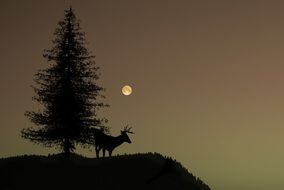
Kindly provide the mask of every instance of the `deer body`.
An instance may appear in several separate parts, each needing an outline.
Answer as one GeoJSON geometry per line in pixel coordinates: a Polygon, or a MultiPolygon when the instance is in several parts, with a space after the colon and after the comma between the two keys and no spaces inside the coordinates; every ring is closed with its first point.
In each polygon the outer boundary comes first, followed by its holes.
{"type": "Polygon", "coordinates": [[[107,151],[109,152],[109,156],[111,156],[114,149],[119,146],[124,142],[131,143],[131,141],[128,136],[127,133],[134,133],[129,131],[130,129],[125,128],[123,132],[122,130],[120,135],[115,137],[104,133],[101,131],[97,131],[94,136],[95,140],[95,145],[96,155],[98,159],[99,157],[99,153],[101,149],[103,152],[103,157],[105,157],[105,151],[107,151]]]}

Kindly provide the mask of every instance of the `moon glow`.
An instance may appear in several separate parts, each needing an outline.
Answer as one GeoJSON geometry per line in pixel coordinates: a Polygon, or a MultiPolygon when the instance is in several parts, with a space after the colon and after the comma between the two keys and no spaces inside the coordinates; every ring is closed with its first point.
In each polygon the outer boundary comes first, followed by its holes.
{"type": "Polygon", "coordinates": [[[123,86],[122,91],[123,94],[127,96],[131,94],[132,92],[132,87],[128,85],[124,85],[126,86],[123,86]]]}

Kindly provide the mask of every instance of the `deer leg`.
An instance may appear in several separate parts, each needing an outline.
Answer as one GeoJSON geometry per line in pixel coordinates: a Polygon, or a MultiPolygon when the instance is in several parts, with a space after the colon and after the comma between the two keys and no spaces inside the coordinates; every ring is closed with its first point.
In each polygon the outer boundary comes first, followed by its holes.
{"type": "Polygon", "coordinates": [[[99,153],[100,149],[97,145],[95,148],[97,158],[99,158],[99,153]]]}
{"type": "Polygon", "coordinates": [[[105,149],[103,147],[103,157],[105,157],[105,149]]]}
{"type": "Polygon", "coordinates": [[[96,155],[98,159],[99,157],[99,150],[96,149],[96,155]]]}

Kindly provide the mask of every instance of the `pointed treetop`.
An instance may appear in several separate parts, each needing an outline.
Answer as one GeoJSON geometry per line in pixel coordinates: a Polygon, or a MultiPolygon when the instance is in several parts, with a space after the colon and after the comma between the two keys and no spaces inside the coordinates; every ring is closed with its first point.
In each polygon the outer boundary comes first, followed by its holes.
{"type": "Polygon", "coordinates": [[[65,11],[67,15],[74,15],[75,16],[73,7],[72,6],[71,4],[69,7],[69,9],[68,7],[65,11]]]}

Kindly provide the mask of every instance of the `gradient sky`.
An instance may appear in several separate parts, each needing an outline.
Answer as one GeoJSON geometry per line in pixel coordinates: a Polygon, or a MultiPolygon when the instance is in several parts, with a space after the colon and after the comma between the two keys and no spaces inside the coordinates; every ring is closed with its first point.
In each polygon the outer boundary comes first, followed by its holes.
{"type": "MultiPolygon", "coordinates": [[[[137,0],[89,0],[79,1],[71,0],[76,14],[82,21],[81,25],[86,34],[90,49],[96,57],[96,62],[101,68],[102,76],[100,82],[106,89],[107,102],[112,106],[100,113],[110,119],[111,134],[117,135],[122,127],[129,122],[136,134],[131,136],[133,144],[125,144],[115,150],[114,154],[145,152],[157,152],[175,158],[194,174],[200,177],[214,190],[282,190],[284,186],[284,153],[283,149],[284,139],[284,1],[262,0],[137,0]],[[125,83],[133,86],[134,93],[128,97],[121,95],[121,88],[125,83]]],[[[34,94],[31,87],[33,76],[37,70],[46,66],[45,61],[42,57],[43,50],[50,48],[54,30],[59,20],[63,18],[63,10],[69,6],[65,1],[51,0],[47,1],[31,0],[20,1],[0,0],[0,7],[0,88],[0,157],[4,157],[25,154],[42,154],[55,153],[56,150],[42,147],[20,138],[20,130],[32,125],[24,115],[25,111],[39,108],[39,105],[31,100],[34,94]]],[[[95,157],[95,151],[78,149],[77,153],[95,157]]]]}

